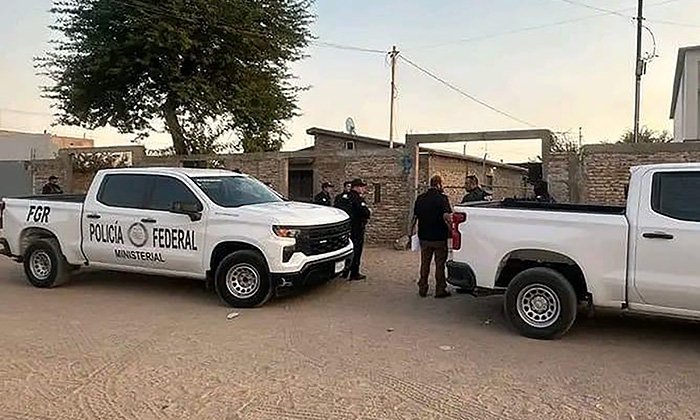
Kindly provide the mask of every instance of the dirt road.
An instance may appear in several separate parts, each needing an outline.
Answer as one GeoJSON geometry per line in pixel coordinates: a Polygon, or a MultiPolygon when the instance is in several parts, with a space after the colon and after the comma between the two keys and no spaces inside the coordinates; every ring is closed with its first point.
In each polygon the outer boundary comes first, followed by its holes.
{"type": "Polygon", "coordinates": [[[700,325],[609,316],[579,322],[563,340],[545,342],[525,339],[510,331],[502,317],[500,297],[477,299],[459,294],[447,300],[419,299],[414,286],[417,261],[415,254],[370,249],[365,267],[370,281],[359,283],[333,282],[299,295],[276,300],[261,309],[241,310],[238,318],[227,320],[230,310],[197,282],[108,273],[83,273],[53,290],[37,290],[26,283],[19,265],[0,259],[0,419],[438,419],[683,419],[700,418],[700,325]]]}

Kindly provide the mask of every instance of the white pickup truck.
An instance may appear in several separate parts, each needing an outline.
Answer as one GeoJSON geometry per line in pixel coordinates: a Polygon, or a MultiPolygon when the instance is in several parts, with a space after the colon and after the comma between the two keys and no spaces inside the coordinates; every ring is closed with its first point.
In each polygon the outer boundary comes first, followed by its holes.
{"type": "Polygon", "coordinates": [[[580,302],[595,307],[690,319],[700,319],[700,163],[641,166],[632,168],[626,207],[601,206],[509,201],[456,206],[453,224],[453,255],[448,263],[449,283],[461,289],[479,294],[504,293],[505,316],[522,335],[534,338],[551,338],[564,335],[574,323],[580,302]]]}
{"type": "Polygon", "coordinates": [[[254,178],[227,171],[172,168],[118,169],[98,172],[86,196],[62,195],[4,199],[0,206],[0,253],[23,263],[28,281],[36,287],[50,287],[74,270],[86,266],[102,269],[209,280],[223,301],[232,306],[247,307],[261,305],[278,290],[320,282],[336,277],[349,267],[353,252],[348,215],[339,209],[285,201],[276,193],[254,178]]]}

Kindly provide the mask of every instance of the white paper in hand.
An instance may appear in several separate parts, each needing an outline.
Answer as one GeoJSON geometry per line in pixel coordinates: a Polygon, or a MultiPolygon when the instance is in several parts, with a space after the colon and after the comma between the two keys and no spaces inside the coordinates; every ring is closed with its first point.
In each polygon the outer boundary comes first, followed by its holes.
{"type": "Polygon", "coordinates": [[[420,242],[417,234],[411,237],[411,251],[412,251],[416,252],[420,250],[420,242]]]}

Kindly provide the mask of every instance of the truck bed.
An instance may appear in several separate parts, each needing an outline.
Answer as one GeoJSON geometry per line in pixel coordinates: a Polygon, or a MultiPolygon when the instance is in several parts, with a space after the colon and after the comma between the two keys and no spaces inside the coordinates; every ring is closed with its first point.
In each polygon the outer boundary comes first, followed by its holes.
{"type": "Polygon", "coordinates": [[[496,202],[485,202],[470,204],[463,204],[459,206],[498,208],[508,209],[529,210],[577,213],[599,214],[620,215],[624,215],[627,207],[621,206],[594,205],[588,204],[549,203],[548,202],[526,201],[510,199],[496,202]]]}
{"type": "Polygon", "coordinates": [[[32,200],[54,202],[83,203],[85,202],[86,195],[82,194],[58,194],[54,195],[38,195],[18,197],[6,197],[9,199],[28,200],[32,200]]]}

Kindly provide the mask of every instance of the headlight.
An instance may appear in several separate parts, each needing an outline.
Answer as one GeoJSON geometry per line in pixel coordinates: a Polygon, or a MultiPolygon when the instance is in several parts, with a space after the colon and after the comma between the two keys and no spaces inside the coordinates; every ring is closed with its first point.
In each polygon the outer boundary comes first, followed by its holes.
{"type": "Polygon", "coordinates": [[[300,229],[281,226],[273,226],[273,231],[277,236],[287,238],[295,238],[301,233],[300,229]]]}

